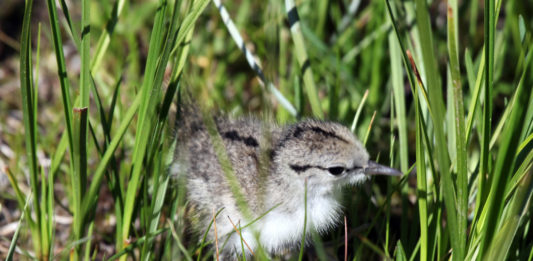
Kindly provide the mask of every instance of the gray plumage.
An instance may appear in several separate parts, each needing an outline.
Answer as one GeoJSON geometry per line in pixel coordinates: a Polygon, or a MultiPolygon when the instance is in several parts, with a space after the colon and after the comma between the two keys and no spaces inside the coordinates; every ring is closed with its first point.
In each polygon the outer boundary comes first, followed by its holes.
{"type": "MultiPolygon", "coordinates": [[[[182,109],[180,119],[177,123],[177,143],[174,162],[171,168],[172,174],[185,179],[189,202],[195,215],[195,228],[202,233],[206,230],[213,219],[213,213],[223,209],[216,220],[218,241],[221,248],[221,255],[227,259],[234,259],[236,254],[241,254],[241,240],[230,221],[243,227],[259,217],[253,224],[241,230],[242,237],[248,246],[244,248],[248,255],[260,245],[270,253],[274,254],[297,245],[301,240],[304,224],[305,188],[307,183],[307,233],[311,230],[323,232],[339,221],[341,207],[338,201],[339,192],[343,186],[360,183],[368,179],[368,175],[375,174],[400,175],[398,171],[371,162],[365,148],[360,142],[346,127],[334,122],[307,120],[285,126],[280,126],[271,122],[264,122],[253,117],[233,118],[221,116],[211,118],[203,117],[196,109],[189,106],[182,109]],[[249,212],[243,211],[237,201],[236,196],[228,180],[228,172],[223,170],[224,157],[217,157],[221,152],[215,149],[216,140],[222,141],[222,152],[226,155],[245,201],[249,212]]],[[[208,234],[210,240],[215,240],[215,232],[213,226],[208,234]]]]}

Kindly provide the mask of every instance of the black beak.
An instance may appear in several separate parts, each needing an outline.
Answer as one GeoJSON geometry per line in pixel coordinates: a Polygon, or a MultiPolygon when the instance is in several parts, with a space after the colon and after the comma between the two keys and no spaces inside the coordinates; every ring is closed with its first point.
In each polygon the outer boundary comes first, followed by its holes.
{"type": "Polygon", "coordinates": [[[368,161],[368,166],[363,170],[366,175],[382,175],[397,176],[401,176],[404,174],[403,173],[395,169],[385,166],[379,164],[373,161],[368,161]]]}

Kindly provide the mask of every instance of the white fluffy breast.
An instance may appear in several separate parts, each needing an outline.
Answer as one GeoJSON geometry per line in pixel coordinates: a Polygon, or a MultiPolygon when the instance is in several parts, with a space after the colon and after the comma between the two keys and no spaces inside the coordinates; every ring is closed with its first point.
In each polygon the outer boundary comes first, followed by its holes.
{"type": "MultiPolygon", "coordinates": [[[[300,243],[304,227],[304,216],[305,210],[302,202],[302,207],[295,210],[294,212],[290,213],[274,209],[255,225],[254,229],[260,233],[260,243],[265,249],[271,252],[276,252],[283,249],[300,243]]],[[[329,197],[318,197],[308,199],[306,234],[308,235],[312,229],[321,233],[325,232],[334,225],[338,218],[340,213],[340,206],[335,198],[329,197]]]]}

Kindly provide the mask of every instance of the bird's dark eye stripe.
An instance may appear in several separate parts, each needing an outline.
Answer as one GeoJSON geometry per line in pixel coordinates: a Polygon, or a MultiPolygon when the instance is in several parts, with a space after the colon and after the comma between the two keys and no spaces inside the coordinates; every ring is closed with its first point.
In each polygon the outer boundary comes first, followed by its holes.
{"type": "Polygon", "coordinates": [[[363,168],[359,166],[355,166],[349,169],[350,170],[354,170],[361,169],[363,168]]]}
{"type": "Polygon", "coordinates": [[[328,168],[328,170],[331,174],[337,176],[335,175],[339,175],[345,172],[346,169],[343,167],[332,167],[328,168]]]}
{"type": "Polygon", "coordinates": [[[291,164],[290,167],[292,170],[298,173],[303,172],[304,172],[308,169],[313,167],[312,166],[306,165],[295,165],[291,164]]]}
{"type": "Polygon", "coordinates": [[[315,168],[330,172],[331,174],[336,176],[344,173],[346,170],[351,171],[359,169],[363,167],[355,166],[349,169],[347,169],[343,167],[332,167],[328,168],[319,166],[303,165],[298,165],[290,164],[289,167],[294,171],[298,173],[304,172],[308,170],[308,169],[315,168]]]}

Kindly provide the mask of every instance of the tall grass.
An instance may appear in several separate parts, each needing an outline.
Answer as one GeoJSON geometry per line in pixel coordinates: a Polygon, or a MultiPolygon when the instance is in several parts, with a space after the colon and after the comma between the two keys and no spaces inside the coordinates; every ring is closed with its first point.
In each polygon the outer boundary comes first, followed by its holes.
{"type": "MultiPolygon", "coordinates": [[[[360,188],[349,188],[344,195],[347,233],[341,225],[325,236],[309,235],[314,243],[287,255],[295,261],[316,256],[321,260],[344,258],[346,248],[350,259],[445,260],[529,260],[533,258],[532,208],[533,176],[533,81],[532,50],[533,4],[518,0],[502,1],[485,0],[483,6],[463,1],[295,1],[214,1],[212,6],[208,0],[96,1],[84,0],[69,7],[65,1],[47,1],[48,25],[33,35],[35,10],[33,0],[26,1],[21,29],[19,108],[25,132],[0,134],[21,161],[2,156],[8,163],[5,171],[11,184],[9,196],[1,195],[1,202],[15,201],[20,211],[19,227],[11,238],[7,259],[58,259],[168,259],[207,260],[217,255],[204,234],[201,241],[188,231],[186,194],[167,173],[175,144],[173,126],[177,92],[186,85],[197,101],[210,110],[220,109],[236,115],[247,114],[272,115],[283,123],[303,117],[327,118],[350,126],[366,145],[373,159],[389,163],[408,175],[401,179],[374,180],[360,188]],[[52,100],[39,96],[39,79],[47,72],[59,81],[52,100]],[[71,46],[81,58],[79,72],[64,52],[65,46],[71,46]],[[56,220],[59,212],[73,216],[66,231],[56,220]],[[56,123],[46,121],[49,113],[61,120],[56,123]],[[51,64],[42,57],[51,53],[55,59],[51,64]],[[38,154],[50,158],[50,165],[38,158],[38,154]],[[111,241],[111,253],[100,248],[111,241]],[[68,242],[59,241],[58,234],[69,237],[68,242]],[[481,16],[470,18],[463,13],[481,16]]],[[[0,127],[8,129],[7,115],[0,111],[0,127]]],[[[255,259],[267,259],[259,252],[255,259]]]]}

